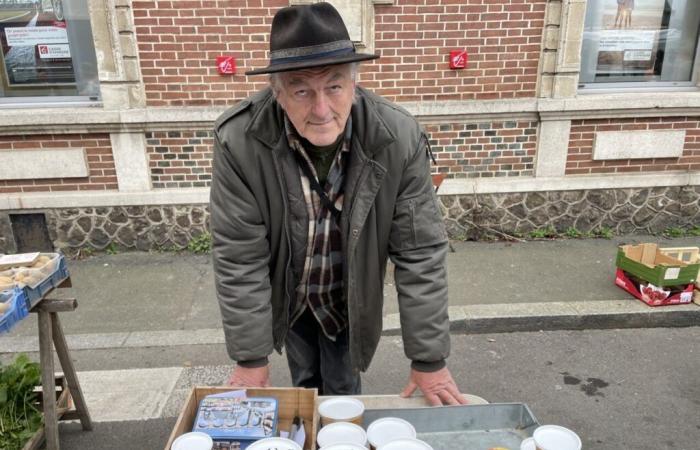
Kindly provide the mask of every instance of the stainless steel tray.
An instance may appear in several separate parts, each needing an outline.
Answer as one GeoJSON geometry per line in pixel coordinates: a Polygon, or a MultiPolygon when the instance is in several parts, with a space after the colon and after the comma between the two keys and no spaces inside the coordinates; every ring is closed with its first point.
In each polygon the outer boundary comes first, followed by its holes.
{"type": "Polygon", "coordinates": [[[526,404],[518,403],[452,406],[429,408],[367,409],[363,417],[365,428],[374,420],[384,417],[398,417],[409,421],[415,428],[420,439],[430,444],[434,450],[487,450],[494,447],[502,447],[512,450],[518,450],[523,439],[530,436],[539,423],[526,404]]]}

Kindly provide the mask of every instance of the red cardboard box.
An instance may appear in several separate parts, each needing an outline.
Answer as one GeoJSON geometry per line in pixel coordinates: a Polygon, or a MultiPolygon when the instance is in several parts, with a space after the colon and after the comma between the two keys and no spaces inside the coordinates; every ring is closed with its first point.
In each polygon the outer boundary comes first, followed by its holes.
{"type": "Polygon", "coordinates": [[[693,297],[694,284],[691,283],[687,285],[658,287],[648,282],[635,277],[624,271],[618,268],[616,272],[615,284],[650,306],[659,306],[683,304],[690,303],[693,297]]]}

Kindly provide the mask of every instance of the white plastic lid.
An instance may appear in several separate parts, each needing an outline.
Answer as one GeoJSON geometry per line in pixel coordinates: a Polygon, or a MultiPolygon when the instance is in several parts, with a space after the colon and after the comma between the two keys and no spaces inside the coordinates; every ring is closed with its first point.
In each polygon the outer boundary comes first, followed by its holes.
{"type": "Polygon", "coordinates": [[[536,445],[534,440],[532,437],[528,437],[522,441],[520,446],[520,450],[536,450],[536,445]]]}
{"type": "Polygon", "coordinates": [[[416,435],[415,428],[407,421],[399,418],[389,417],[378,419],[371,423],[367,430],[367,437],[372,446],[378,448],[390,441],[406,438],[415,439],[416,435]]]}
{"type": "Polygon", "coordinates": [[[385,444],[378,448],[378,450],[434,450],[431,446],[425,442],[417,439],[407,439],[401,439],[393,440],[385,444]]]}
{"type": "Polygon", "coordinates": [[[346,442],[343,442],[321,447],[320,450],[367,450],[367,446],[359,445],[354,443],[346,442]]]}
{"type": "Polygon", "coordinates": [[[278,437],[272,437],[270,438],[265,438],[254,442],[247,447],[247,450],[304,450],[297,443],[289,439],[278,437]]]}
{"type": "Polygon", "coordinates": [[[555,425],[545,425],[537,428],[533,433],[533,437],[537,446],[543,450],[580,450],[582,445],[581,441],[577,434],[566,428],[555,425]]]}
{"type": "Polygon", "coordinates": [[[365,430],[361,427],[353,423],[345,422],[335,422],[323,427],[318,433],[317,438],[317,442],[320,447],[329,446],[332,444],[341,443],[353,443],[364,446],[367,441],[367,436],[365,430]]]}
{"type": "Polygon", "coordinates": [[[173,443],[170,450],[211,450],[213,447],[213,439],[208,435],[201,432],[189,432],[178,437],[173,443]]]}
{"type": "Polygon", "coordinates": [[[325,400],[319,405],[318,410],[320,415],[327,418],[340,421],[353,419],[363,414],[365,409],[364,404],[359,400],[349,397],[335,397],[330,399],[325,400]]]}

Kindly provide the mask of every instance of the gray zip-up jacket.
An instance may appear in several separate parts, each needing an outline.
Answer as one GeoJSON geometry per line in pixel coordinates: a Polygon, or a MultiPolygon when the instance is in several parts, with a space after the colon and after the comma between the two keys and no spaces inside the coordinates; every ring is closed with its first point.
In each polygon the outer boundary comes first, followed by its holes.
{"type": "MultiPolygon", "coordinates": [[[[356,370],[366,371],[375,352],[382,331],[384,275],[388,256],[394,264],[405,353],[416,369],[430,371],[442,367],[449,353],[449,325],[445,261],[447,240],[429,170],[430,159],[427,137],[415,119],[403,109],[359,87],[351,112],[353,128],[351,152],[348,163],[341,223],[345,259],[344,282],[348,311],[351,360],[356,370]]],[[[243,101],[223,114],[216,122],[210,209],[216,289],[222,315],[228,354],[235,361],[258,360],[282,349],[289,324],[290,305],[299,275],[293,268],[303,266],[303,251],[293,255],[292,249],[306,249],[308,222],[296,162],[288,147],[284,131],[283,112],[269,88],[243,101]]]]}

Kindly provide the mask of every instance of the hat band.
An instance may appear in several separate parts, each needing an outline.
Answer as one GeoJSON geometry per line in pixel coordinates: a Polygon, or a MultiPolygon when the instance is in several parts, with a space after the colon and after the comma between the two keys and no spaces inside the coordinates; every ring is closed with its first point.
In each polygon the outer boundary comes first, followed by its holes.
{"type": "Polygon", "coordinates": [[[292,62],[296,62],[347,54],[352,54],[355,50],[352,41],[348,40],[343,40],[312,46],[279,50],[270,52],[270,66],[274,65],[292,62]]]}

